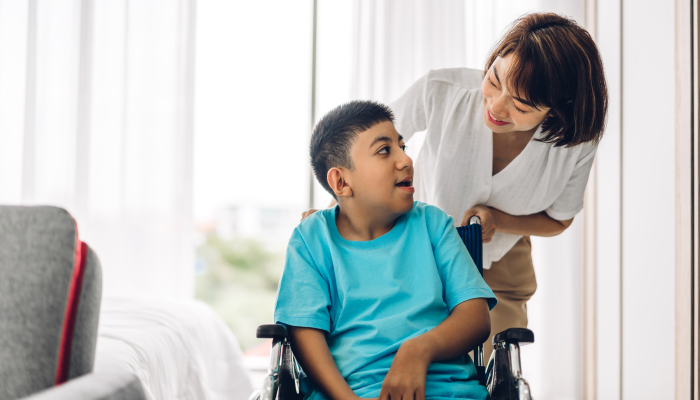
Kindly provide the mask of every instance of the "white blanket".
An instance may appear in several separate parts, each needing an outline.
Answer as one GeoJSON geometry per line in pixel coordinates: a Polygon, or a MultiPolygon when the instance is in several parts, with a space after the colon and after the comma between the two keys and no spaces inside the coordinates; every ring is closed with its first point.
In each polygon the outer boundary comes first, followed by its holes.
{"type": "Polygon", "coordinates": [[[134,372],[141,380],[149,400],[192,399],[217,399],[246,400],[252,391],[249,375],[242,362],[242,352],[233,334],[218,316],[205,304],[195,301],[173,301],[114,298],[105,298],[102,302],[96,353],[95,372],[107,372],[122,368],[134,372]]]}

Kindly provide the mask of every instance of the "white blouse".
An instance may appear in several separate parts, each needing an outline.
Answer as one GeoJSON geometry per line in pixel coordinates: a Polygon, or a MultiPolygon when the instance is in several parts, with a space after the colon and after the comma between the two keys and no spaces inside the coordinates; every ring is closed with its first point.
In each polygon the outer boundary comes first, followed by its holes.
{"type": "MultiPolygon", "coordinates": [[[[583,196],[597,146],[586,144],[565,148],[531,140],[517,157],[500,172],[492,177],[493,133],[483,122],[483,105],[481,87],[483,72],[478,70],[458,68],[431,71],[415,83],[397,100],[390,105],[395,114],[397,131],[407,140],[417,132],[427,130],[424,144],[415,163],[414,185],[416,189],[415,199],[439,207],[453,217],[456,225],[460,224],[465,211],[477,205],[486,205],[513,215],[529,215],[543,211],[556,220],[570,220],[583,208],[583,196]]],[[[490,243],[484,244],[484,268],[490,268],[492,262],[500,260],[522,236],[497,232],[490,243]]],[[[533,138],[544,137],[539,128],[533,138]]]]}

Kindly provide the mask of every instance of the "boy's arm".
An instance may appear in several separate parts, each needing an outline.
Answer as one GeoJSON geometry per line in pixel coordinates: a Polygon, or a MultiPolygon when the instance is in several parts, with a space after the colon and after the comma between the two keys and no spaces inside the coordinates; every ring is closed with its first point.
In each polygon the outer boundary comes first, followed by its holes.
{"type": "Polygon", "coordinates": [[[491,325],[487,301],[482,298],[476,298],[461,303],[454,307],[448,318],[432,330],[405,342],[401,345],[383,382],[379,398],[381,400],[406,398],[420,400],[425,399],[425,383],[428,367],[432,362],[457,358],[463,355],[485,341],[490,333],[491,325]]]}
{"type": "Polygon", "coordinates": [[[408,352],[432,362],[453,359],[465,354],[488,339],[491,329],[491,324],[488,305],[486,300],[482,298],[476,298],[459,304],[453,309],[449,317],[431,331],[405,342],[401,347],[399,353],[405,345],[408,352]]]}
{"type": "Polygon", "coordinates": [[[312,328],[296,327],[290,327],[291,343],[294,354],[307,376],[311,378],[319,389],[332,400],[354,400],[358,398],[351,389],[340,373],[328,347],[324,331],[312,328]]]}

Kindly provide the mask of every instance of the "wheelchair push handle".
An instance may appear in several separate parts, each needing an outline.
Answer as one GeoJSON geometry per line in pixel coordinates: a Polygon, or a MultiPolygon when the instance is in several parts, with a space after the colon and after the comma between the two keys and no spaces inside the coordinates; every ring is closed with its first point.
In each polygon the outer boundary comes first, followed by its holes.
{"type": "Polygon", "coordinates": [[[278,324],[267,324],[258,326],[256,333],[256,338],[270,338],[275,341],[280,341],[288,337],[288,331],[285,325],[278,324]]]}
{"type": "Polygon", "coordinates": [[[524,328],[509,328],[495,335],[492,339],[492,343],[495,347],[500,343],[517,343],[520,347],[528,344],[534,343],[534,334],[531,330],[524,328]]]}

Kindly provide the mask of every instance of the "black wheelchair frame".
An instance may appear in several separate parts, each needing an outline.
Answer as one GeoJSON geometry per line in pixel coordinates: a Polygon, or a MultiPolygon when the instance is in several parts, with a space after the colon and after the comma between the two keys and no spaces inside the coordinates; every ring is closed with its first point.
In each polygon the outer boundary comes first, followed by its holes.
{"type": "MultiPolygon", "coordinates": [[[[484,365],[483,344],[474,349],[474,363],[477,370],[479,383],[487,388],[492,400],[532,400],[529,385],[522,375],[520,356],[520,346],[535,342],[533,332],[524,328],[510,328],[495,335],[492,341],[494,348],[487,366],[484,365]]],[[[300,389],[301,369],[293,354],[287,329],[284,325],[276,324],[259,325],[256,334],[257,338],[272,338],[272,345],[268,373],[265,378],[262,390],[256,390],[248,400],[302,400],[304,396],[300,389]]],[[[469,225],[457,228],[458,233],[467,248],[481,275],[483,276],[482,234],[479,217],[474,216],[469,220],[469,225]]]]}

